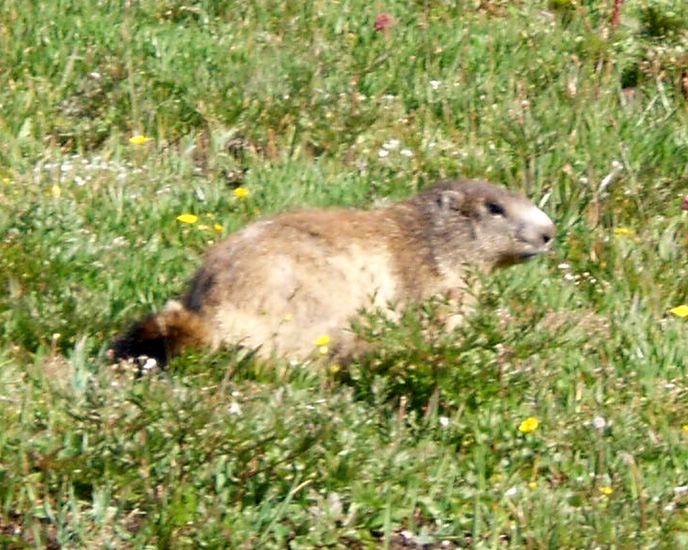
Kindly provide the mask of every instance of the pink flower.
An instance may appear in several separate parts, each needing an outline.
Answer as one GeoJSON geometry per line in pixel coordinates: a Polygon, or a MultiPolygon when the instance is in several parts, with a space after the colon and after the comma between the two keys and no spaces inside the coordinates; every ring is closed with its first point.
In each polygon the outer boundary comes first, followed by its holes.
{"type": "Polygon", "coordinates": [[[621,15],[622,5],[624,0],[614,0],[612,15],[611,24],[612,27],[619,27],[621,20],[621,15]]]}
{"type": "Polygon", "coordinates": [[[376,16],[374,27],[376,32],[382,32],[387,33],[388,31],[396,22],[394,18],[391,14],[387,13],[381,13],[376,16]]]}
{"type": "Polygon", "coordinates": [[[688,195],[687,195],[685,196],[684,196],[681,207],[682,210],[687,211],[688,211],[688,195]]]}

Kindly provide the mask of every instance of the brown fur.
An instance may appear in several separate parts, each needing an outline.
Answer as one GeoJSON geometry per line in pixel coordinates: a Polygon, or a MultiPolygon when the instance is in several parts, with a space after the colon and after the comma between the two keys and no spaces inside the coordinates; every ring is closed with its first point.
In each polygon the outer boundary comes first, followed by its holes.
{"type": "Polygon", "coordinates": [[[288,213],[256,222],[211,248],[180,304],[174,303],[158,315],[145,318],[112,344],[117,358],[149,356],[163,363],[186,345],[240,344],[256,349],[264,356],[274,353],[302,359],[316,351],[315,340],[324,335],[331,337],[332,349],[345,356],[355,353],[357,342],[348,328],[353,317],[363,309],[381,309],[394,316],[396,308],[437,295],[445,295],[464,305],[456,310],[453,324],[458,323],[469,300],[467,274],[472,270],[483,272],[524,261],[547,250],[555,232],[553,223],[525,197],[482,181],[443,182],[404,202],[373,210],[305,210],[288,213]]]}

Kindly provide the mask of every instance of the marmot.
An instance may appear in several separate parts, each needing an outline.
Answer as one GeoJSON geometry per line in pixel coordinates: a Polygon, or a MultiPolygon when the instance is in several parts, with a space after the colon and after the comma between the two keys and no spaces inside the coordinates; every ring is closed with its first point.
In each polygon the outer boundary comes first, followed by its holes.
{"type": "Polygon", "coordinates": [[[274,354],[297,359],[307,358],[327,341],[331,350],[347,356],[355,346],[356,338],[349,330],[352,319],[364,309],[393,309],[436,296],[459,297],[466,294],[466,274],[473,269],[482,272],[523,262],[549,249],[556,230],[551,219],[524,196],[483,181],[443,181],[405,201],[374,210],[338,209],[312,209],[285,213],[253,223],[211,248],[180,302],[173,301],[161,312],[137,323],[113,342],[111,353],[117,359],[147,357],[161,365],[185,346],[236,344],[253,348],[263,357],[274,354]]]}

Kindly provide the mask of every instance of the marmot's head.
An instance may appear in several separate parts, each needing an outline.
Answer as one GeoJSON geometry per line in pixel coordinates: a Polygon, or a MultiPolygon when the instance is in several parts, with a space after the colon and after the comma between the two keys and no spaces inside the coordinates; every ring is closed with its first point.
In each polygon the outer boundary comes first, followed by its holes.
{"type": "Polygon", "coordinates": [[[478,262],[497,267],[506,266],[525,261],[548,250],[555,235],[555,227],[551,219],[528,199],[519,194],[483,181],[444,181],[415,197],[424,204],[425,209],[430,208],[433,221],[435,240],[433,244],[439,254],[438,260],[478,262]]]}

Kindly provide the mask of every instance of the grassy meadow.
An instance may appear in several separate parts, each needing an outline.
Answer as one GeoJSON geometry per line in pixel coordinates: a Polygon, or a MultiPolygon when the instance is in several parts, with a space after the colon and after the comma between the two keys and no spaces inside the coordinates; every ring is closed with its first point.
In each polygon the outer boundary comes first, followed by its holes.
{"type": "Polygon", "coordinates": [[[594,549],[688,549],[688,317],[688,219],[680,205],[688,189],[688,6],[683,0],[626,0],[615,23],[612,0],[309,1],[265,0],[2,0],[0,24],[0,548],[454,549],[459,548],[594,549]],[[490,276],[469,321],[450,335],[437,330],[434,304],[418,304],[397,324],[373,318],[364,335],[377,343],[377,351],[353,365],[257,363],[245,349],[186,352],[161,373],[138,378],[113,367],[105,354],[111,338],[130,322],[179,294],[209,245],[261,216],[306,205],[363,207],[408,196],[442,177],[484,177],[530,195],[557,223],[556,248],[547,257],[490,276]]]}

